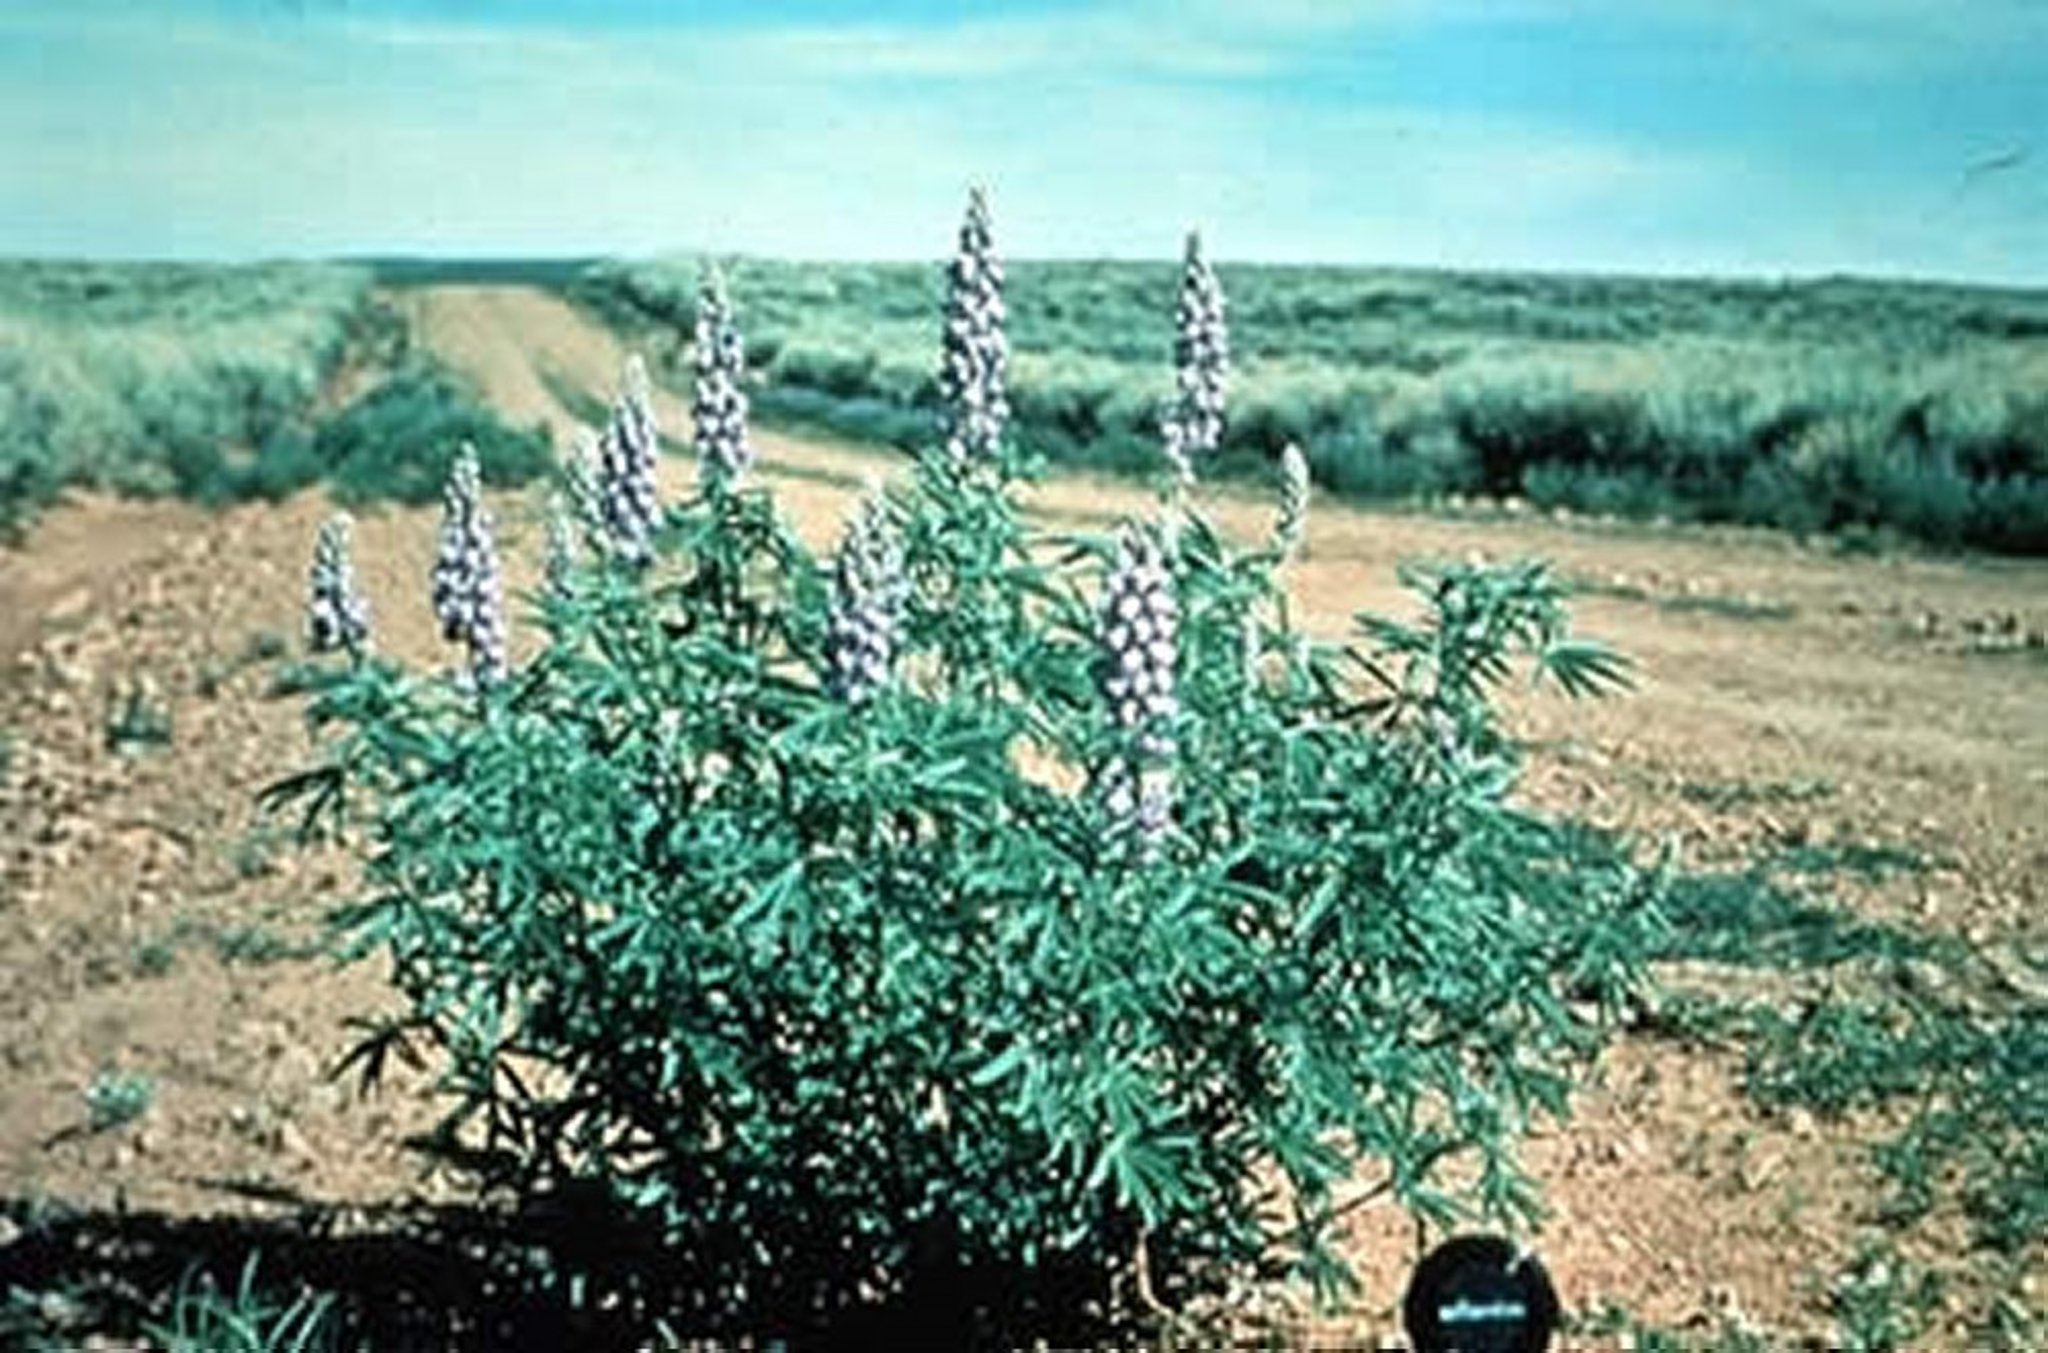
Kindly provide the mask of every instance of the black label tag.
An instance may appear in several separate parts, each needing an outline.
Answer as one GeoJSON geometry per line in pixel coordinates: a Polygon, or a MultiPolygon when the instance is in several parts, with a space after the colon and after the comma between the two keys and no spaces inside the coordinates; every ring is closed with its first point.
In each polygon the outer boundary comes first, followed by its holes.
{"type": "Polygon", "coordinates": [[[1451,1240],[1427,1256],[1417,1268],[1404,1299],[1404,1320],[1416,1353],[1541,1353],[1548,1348],[1559,1317],[1559,1304],[1549,1277],[1535,1257],[1500,1237],[1470,1236],[1451,1240]]]}

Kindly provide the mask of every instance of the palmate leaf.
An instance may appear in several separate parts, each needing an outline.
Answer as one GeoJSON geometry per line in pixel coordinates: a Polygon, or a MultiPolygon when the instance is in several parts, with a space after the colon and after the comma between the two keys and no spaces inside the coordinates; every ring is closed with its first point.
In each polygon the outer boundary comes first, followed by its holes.
{"type": "Polygon", "coordinates": [[[415,1069],[423,1069],[426,1064],[412,1042],[421,1030],[416,1022],[404,1019],[369,1019],[349,1017],[344,1024],[359,1031],[360,1037],[327,1073],[331,1079],[341,1079],[354,1071],[360,1092],[367,1094],[381,1086],[388,1062],[395,1055],[415,1069]]]}
{"type": "Polygon", "coordinates": [[[1553,680],[1565,694],[1573,698],[1599,697],[1634,689],[1632,661],[1600,641],[1589,639],[1567,639],[1552,643],[1542,651],[1538,671],[1553,680]]]}
{"type": "Polygon", "coordinates": [[[339,762],[278,778],[257,793],[258,810],[266,814],[278,814],[295,805],[301,814],[294,835],[301,844],[310,843],[332,833],[340,825],[346,801],[347,777],[345,769],[339,762]]]}

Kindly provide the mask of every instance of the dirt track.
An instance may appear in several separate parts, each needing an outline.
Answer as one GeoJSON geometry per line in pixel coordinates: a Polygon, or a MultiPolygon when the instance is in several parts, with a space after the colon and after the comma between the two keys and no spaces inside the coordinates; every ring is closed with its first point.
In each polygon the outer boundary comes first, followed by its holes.
{"type": "MultiPolygon", "coordinates": [[[[0,729],[13,743],[0,794],[0,1075],[0,1194],[191,1213],[259,1209],[247,1185],[276,1186],[308,1198],[369,1203],[425,1189],[399,1140],[426,1120],[418,1099],[401,1092],[363,1103],[318,1074],[344,1041],[343,1018],[384,1000],[376,973],[287,959],[250,961],[259,937],[294,937],[343,886],[343,862],[252,846],[250,794],[307,753],[295,701],[264,697],[275,664],[254,656],[265,635],[296,641],[304,563],[323,504],[304,499],[207,516],[185,506],[83,500],[50,515],[19,553],[0,554],[0,729]],[[146,1071],[160,1087],[143,1123],[118,1134],[78,1134],[83,1088],[103,1065],[146,1071]],[[149,680],[175,720],[170,745],[133,757],[106,748],[107,700],[139,678],[149,680]]],[[[2041,944],[2048,865],[2048,662],[2038,653],[1976,651],[2005,616],[2021,635],[2048,630],[2048,566],[2038,562],[1838,557],[1761,533],[1669,531],[1523,518],[1470,522],[1347,509],[1319,499],[1293,587],[1312,627],[1335,631],[1352,611],[1403,606],[1392,573],[1401,558],[1536,554],[1606,591],[1579,604],[1579,623],[1638,660],[1640,692],[1596,707],[1543,698],[1519,702],[1520,726],[1542,746],[1527,788],[1537,802],[1610,825],[1674,834],[1689,863],[1725,862],[1788,843],[1893,846],[1935,862],[1856,892],[1857,905],[1992,945],[2041,944]],[[1680,790],[1767,782],[1811,787],[1781,802],[1717,809],[1680,790]]],[[[1784,1332],[1822,1329],[1814,1286],[1852,1253],[1871,1182],[1855,1139],[1761,1116],[1732,1090],[1733,1059],[1624,1043],[1574,1125],[1535,1143],[1530,1154],[1557,1212],[1540,1243],[1574,1307],[1607,1297],[1660,1321],[1738,1308],[1784,1332]]],[[[607,395],[623,355],[612,339],[555,299],[520,288],[443,287],[404,296],[420,335],[516,420],[574,429],[543,374],[607,395]]],[[[433,547],[431,514],[386,510],[361,524],[358,551],[383,646],[418,662],[439,662],[424,585],[433,547]]],[[[815,544],[831,538],[863,474],[901,470],[893,457],[759,432],[763,473],[815,544]]],[[[1360,1234],[1373,1242],[1366,1307],[1340,1324],[1350,1338],[1385,1327],[1410,1250],[1406,1230],[1381,1218],[1360,1234]]],[[[1096,523],[1145,506],[1146,495],[1123,483],[1065,477],[1031,495],[1049,516],[1096,523]]],[[[539,536],[517,503],[504,505],[515,586],[533,576],[539,536]]],[[[1212,501],[1225,528],[1248,539],[1266,528],[1267,505],[1235,489],[1212,501]]],[[[657,412],[670,432],[686,427],[685,410],[665,396],[657,412]]],[[[685,454],[663,464],[672,490],[692,473],[685,454]]]]}

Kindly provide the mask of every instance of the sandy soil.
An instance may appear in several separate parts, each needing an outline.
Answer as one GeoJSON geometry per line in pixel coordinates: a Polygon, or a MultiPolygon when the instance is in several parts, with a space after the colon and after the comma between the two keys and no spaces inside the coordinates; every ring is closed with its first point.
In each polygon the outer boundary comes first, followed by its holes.
{"type": "MultiPolygon", "coordinates": [[[[361,1205],[455,1196],[459,1181],[427,1174],[403,1141],[431,1118],[418,1074],[367,1100],[323,1075],[348,1040],[344,1022],[389,1000],[374,964],[346,970],[282,954],[347,887],[345,860],[281,849],[251,808],[255,790],[309,754],[296,700],[270,696],[279,646],[295,650],[305,563],[324,503],[311,498],[220,512],[82,498],[48,516],[19,551],[0,554],[0,722],[9,764],[0,788],[0,1196],[179,1215],[268,1215],[290,1199],[361,1205]],[[119,1132],[82,1132],[85,1087],[108,1067],[148,1074],[158,1086],[148,1113],[119,1132]],[[142,751],[108,747],[110,703],[139,689],[171,712],[171,741],[142,751]]],[[[1312,627],[1335,633],[1357,609],[1406,608],[1392,578],[1398,560],[1444,555],[1539,556],[1603,590],[1578,606],[1579,624],[1636,658],[1641,688],[1632,698],[1586,707],[1547,697],[1517,700],[1518,726],[1540,746],[1525,792],[1544,807],[1674,839],[1688,863],[1729,862],[1784,843],[1883,844],[1914,850],[1936,865],[1855,890],[1855,905],[1992,946],[2041,943],[2048,864],[2048,662],[2000,637],[2048,631],[2048,564],[1916,557],[1842,558],[1762,533],[1666,530],[1522,517],[1462,520],[1354,510],[1319,500],[1292,589],[1312,627]],[[1793,801],[1718,810],[1680,795],[1680,788],[1766,781],[1824,786],[1793,801]]],[[[1826,1336],[1825,1284],[1866,1238],[1874,1183],[1861,1132],[1756,1111],[1736,1091],[1739,1056],[1624,1040],[1574,1121],[1531,1142],[1529,1157],[1554,1209],[1538,1243],[1571,1308],[1613,1301],[1658,1322],[1760,1322],[1779,1341],[1826,1336]]],[[[510,417],[574,430],[541,373],[606,393],[623,357],[613,339],[549,296],[517,288],[445,287],[402,296],[424,342],[469,374],[510,417]]],[[[383,646],[419,663],[444,663],[427,606],[433,515],[385,509],[359,523],[358,555],[383,646]]],[[[763,473],[815,543],[833,535],[863,474],[901,472],[900,461],[821,441],[757,433],[763,473]]],[[[1358,1308],[1304,1326],[1318,1341],[1367,1342],[1389,1333],[1416,1239],[1398,1218],[1364,1214],[1357,1235],[1368,1284],[1358,1308]]],[[[1105,522],[1148,501],[1127,484],[1065,477],[1032,493],[1034,508],[1066,522],[1105,522]]],[[[514,586],[532,579],[541,545],[525,501],[502,502],[514,586]]],[[[1210,501],[1225,529],[1248,540],[1265,529],[1269,509],[1255,494],[1230,490],[1210,501]]],[[[672,490],[692,473],[678,454],[663,466],[672,490]]],[[[1914,1243],[1936,1258],[1947,1239],[1937,1226],[1914,1243]]],[[[663,397],[663,426],[685,428],[685,410],[663,397]]]]}

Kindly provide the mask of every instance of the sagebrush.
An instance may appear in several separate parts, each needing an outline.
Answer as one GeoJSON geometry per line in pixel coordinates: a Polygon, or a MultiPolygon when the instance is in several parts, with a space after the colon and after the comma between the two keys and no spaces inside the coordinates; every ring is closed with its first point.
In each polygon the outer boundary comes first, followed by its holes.
{"type": "MultiPolygon", "coordinates": [[[[1522,498],[1540,508],[1843,532],[1886,531],[1943,546],[2048,553],[2048,298],[2040,291],[1846,279],[1794,282],[1468,273],[1387,268],[1224,264],[1214,271],[1232,294],[1232,417],[1219,442],[1221,462],[1243,472],[1302,442],[1324,487],[1362,499],[1522,498]]],[[[1158,406],[1184,399],[1170,362],[1192,331],[1172,322],[1177,269],[1166,263],[1025,261],[1014,265],[1016,359],[1009,386],[1019,445],[1055,461],[1130,470],[1156,461],[1158,406]]],[[[915,264],[809,263],[749,258],[732,269],[733,296],[751,317],[764,413],[914,449],[943,393],[928,363],[928,317],[941,300],[941,280],[915,264]]],[[[568,291],[624,331],[651,343],[689,324],[693,259],[593,263],[568,291]]]]}

